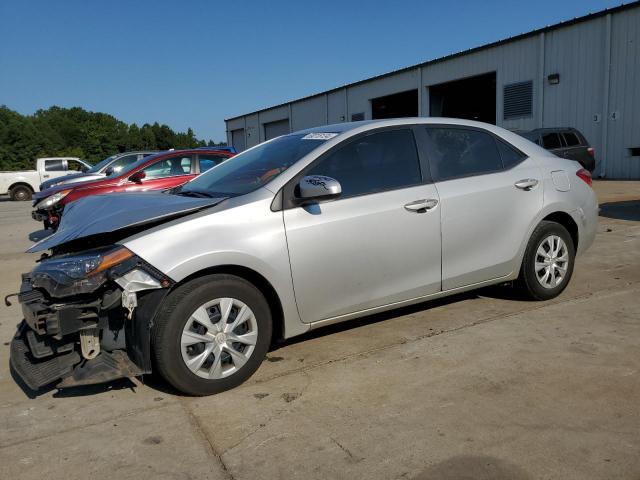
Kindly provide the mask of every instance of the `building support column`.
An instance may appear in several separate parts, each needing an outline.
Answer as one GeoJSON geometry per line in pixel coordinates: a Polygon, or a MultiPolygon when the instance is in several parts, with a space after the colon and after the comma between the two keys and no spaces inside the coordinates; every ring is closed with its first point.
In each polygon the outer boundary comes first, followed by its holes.
{"type": "Polygon", "coordinates": [[[544,100],[545,78],[545,50],[546,46],[545,37],[545,33],[541,32],[539,36],[539,54],[538,75],[539,79],[538,86],[538,106],[537,110],[538,116],[537,124],[538,128],[542,128],[544,125],[544,100]]]}
{"type": "Polygon", "coordinates": [[[418,80],[418,117],[427,116],[423,114],[423,84],[422,67],[418,67],[418,76],[417,74],[418,80]]]}
{"type": "Polygon", "coordinates": [[[609,107],[610,80],[611,58],[611,39],[612,33],[611,14],[606,14],[606,21],[605,46],[605,61],[603,93],[603,110],[601,115],[602,127],[602,138],[601,142],[602,150],[600,154],[601,161],[600,164],[599,177],[606,177],[607,150],[608,142],[609,107]]]}

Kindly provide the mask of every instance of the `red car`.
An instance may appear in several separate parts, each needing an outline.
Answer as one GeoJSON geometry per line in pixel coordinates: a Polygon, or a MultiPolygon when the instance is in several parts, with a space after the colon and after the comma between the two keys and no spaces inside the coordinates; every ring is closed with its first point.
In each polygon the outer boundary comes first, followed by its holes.
{"type": "Polygon", "coordinates": [[[91,195],[105,194],[115,192],[158,190],[163,190],[179,186],[189,181],[214,166],[235,155],[235,150],[231,148],[216,148],[212,147],[187,150],[166,151],[146,157],[126,167],[116,174],[107,177],[101,180],[69,184],[61,184],[40,192],[34,195],[34,210],[31,215],[35,220],[44,222],[45,228],[57,228],[62,214],[66,205],[78,199],[91,195]]]}

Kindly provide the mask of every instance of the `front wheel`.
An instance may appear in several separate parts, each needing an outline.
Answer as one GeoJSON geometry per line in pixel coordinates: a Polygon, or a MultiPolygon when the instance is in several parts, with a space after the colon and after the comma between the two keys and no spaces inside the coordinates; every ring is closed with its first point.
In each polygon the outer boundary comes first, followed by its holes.
{"type": "Polygon", "coordinates": [[[216,274],[192,280],[180,286],[167,297],[152,332],[152,342],[157,370],[172,386],[184,393],[192,395],[208,395],[221,392],[238,386],[255,372],[265,357],[271,341],[272,321],[269,305],[262,294],[255,286],[243,279],[232,275],[216,274]]]}
{"type": "Polygon", "coordinates": [[[571,279],[575,260],[575,247],[572,239],[565,227],[555,222],[543,221],[535,229],[526,248],[517,284],[525,295],[536,300],[548,300],[556,297],[565,289],[571,279]]]}

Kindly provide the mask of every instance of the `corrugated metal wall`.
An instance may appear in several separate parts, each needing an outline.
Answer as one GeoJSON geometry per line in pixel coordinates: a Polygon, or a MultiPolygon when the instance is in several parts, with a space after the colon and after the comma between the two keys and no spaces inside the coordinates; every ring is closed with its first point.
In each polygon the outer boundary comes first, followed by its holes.
{"type": "Polygon", "coordinates": [[[496,71],[496,123],[508,129],[531,129],[539,127],[572,126],[580,129],[597,151],[597,172],[611,178],[640,178],[640,157],[631,156],[631,148],[640,148],[640,6],[472,52],[325,93],[227,121],[228,141],[232,141],[231,131],[244,129],[247,148],[264,140],[264,123],[288,119],[291,131],[322,125],[350,121],[353,114],[364,113],[365,119],[371,119],[371,99],[418,88],[420,116],[429,116],[429,87],[441,83],[496,71]],[[533,80],[533,114],[525,118],[503,120],[503,89],[506,84],[533,80]],[[548,74],[560,74],[560,82],[553,86],[547,81],[548,74]]]}
{"type": "Polygon", "coordinates": [[[640,178],[640,156],[631,156],[630,148],[640,148],[640,8],[627,11],[625,14],[611,15],[611,66],[609,79],[610,83],[608,104],[609,108],[606,145],[607,159],[606,166],[607,176],[614,178],[640,178]]]}
{"type": "Polygon", "coordinates": [[[560,84],[552,85],[545,81],[543,96],[544,105],[543,120],[543,127],[571,126],[580,130],[596,150],[598,163],[602,158],[602,130],[604,98],[606,27],[606,16],[584,23],[575,25],[570,28],[556,30],[545,34],[544,71],[544,78],[551,74],[559,73],[560,77],[560,84]]]}

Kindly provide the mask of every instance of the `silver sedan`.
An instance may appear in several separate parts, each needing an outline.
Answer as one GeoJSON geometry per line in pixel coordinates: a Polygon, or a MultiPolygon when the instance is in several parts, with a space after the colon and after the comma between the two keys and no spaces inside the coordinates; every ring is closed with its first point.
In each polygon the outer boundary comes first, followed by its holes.
{"type": "MultiPolygon", "coordinates": [[[[68,335],[80,335],[80,355],[87,364],[121,351],[132,366],[123,375],[145,373],[154,368],[176,388],[191,395],[213,394],[241,384],[260,366],[274,337],[289,338],[318,327],[493,284],[512,282],[531,300],[548,300],[560,294],[570,281],[576,257],[590,246],[596,233],[597,204],[589,172],[573,161],[559,158],[514,133],[492,125],[446,118],[411,118],[323,126],[282,136],[251,148],[172,192],[91,197],[71,205],[57,233],[32,249],[51,249],[53,254],[26,276],[25,296],[46,290],[45,298],[60,304],[91,298],[98,317],[106,314],[127,319],[74,332],[70,319],[47,319],[47,326],[69,321],[68,335]],[[118,337],[118,328],[127,331],[125,346],[109,339],[118,337]],[[110,303],[103,298],[114,290],[120,297],[110,303]],[[95,250],[83,253],[82,248],[90,241],[95,250]],[[73,260],[89,271],[78,273],[73,260]],[[106,273],[91,284],[98,271],[106,273]],[[73,267],[75,274],[60,274],[73,267]]],[[[72,365],[61,376],[63,387],[90,381],[72,365]]],[[[31,315],[28,304],[22,302],[26,319],[31,315]]]]}

